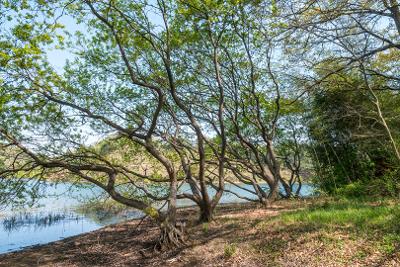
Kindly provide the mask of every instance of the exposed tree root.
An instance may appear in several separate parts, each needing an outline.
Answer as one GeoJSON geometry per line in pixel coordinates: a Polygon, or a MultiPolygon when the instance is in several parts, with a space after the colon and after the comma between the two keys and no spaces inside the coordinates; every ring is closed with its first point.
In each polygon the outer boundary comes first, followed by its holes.
{"type": "Polygon", "coordinates": [[[171,224],[167,220],[160,225],[161,230],[160,237],[155,247],[156,250],[166,251],[171,249],[178,248],[186,244],[185,237],[184,228],[184,224],[176,225],[171,224]]]}

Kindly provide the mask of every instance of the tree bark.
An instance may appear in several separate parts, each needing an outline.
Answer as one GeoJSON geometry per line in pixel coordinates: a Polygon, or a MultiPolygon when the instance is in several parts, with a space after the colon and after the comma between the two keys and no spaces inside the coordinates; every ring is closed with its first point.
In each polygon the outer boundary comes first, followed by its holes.
{"type": "Polygon", "coordinates": [[[163,251],[170,250],[176,248],[178,248],[185,244],[185,238],[183,226],[178,226],[175,222],[171,222],[167,216],[167,219],[162,222],[159,224],[160,230],[160,236],[158,241],[156,245],[156,249],[163,251]]]}
{"type": "Polygon", "coordinates": [[[210,202],[206,202],[204,201],[203,201],[201,206],[200,204],[200,212],[199,223],[210,222],[213,220],[213,207],[212,207],[210,202]]]}

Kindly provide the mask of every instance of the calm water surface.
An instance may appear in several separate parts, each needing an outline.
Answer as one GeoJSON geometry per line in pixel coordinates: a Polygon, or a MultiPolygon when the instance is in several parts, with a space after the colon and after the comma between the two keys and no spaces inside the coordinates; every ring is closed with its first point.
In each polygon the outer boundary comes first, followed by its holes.
{"type": "MultiPolygon", "coordinates": [[[[54,241],[95,230],[107,225],[131,219],[143,217],[143,213],[131,209],[127,209],[117,213],[108,214],[107,212],[86,212],[76,208],[88,199],[92,199],[101,196],[102,192],[99,189],[91,187],[85,187],[73,188],[71,184],[65,183],[52,184],[48,183],[43,189],[43,197],[39,198],[33,208],[27,208],[15,210],[10,208],[0,211],[0,253],[4,253],[19,250],[29,246],[48,243],[54,241]]],[[[237,203],[246,201],[230,193],[224,193],[220,203],[237,203]]],[[[231,185],[226,185],[227,189],[247,198],[256,198],[253,194],[231,185]]],[[[312,194],[314,189],[309,185],[303,185],[300,195],[307,196],[312,194]]],[[[189,200],[178,200],[178,206],[187,206],[195,204],[189,200]]],[[[187,185],[183,185],[179,191],[191,191],[187,185]]],[[[251,186],[242,186],[253,191],[251,186]]]]}

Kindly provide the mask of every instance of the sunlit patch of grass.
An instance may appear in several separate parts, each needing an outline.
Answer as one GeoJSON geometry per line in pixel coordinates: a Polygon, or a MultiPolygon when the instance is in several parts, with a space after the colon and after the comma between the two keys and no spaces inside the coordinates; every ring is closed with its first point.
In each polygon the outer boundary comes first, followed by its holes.
{"type": "MultiPolygon", "coordinates": [[[[266,220],[258,224],[259,229],[271,229],[272,224],[275,231],[286,230],[291,231],[293,236],[301,235],[303,233],[311,233],[315,232],[326,233],[333,233],[337,230],[347,233],[346,239],[358,239],[361,237],[375,242],[375,247],[384,253],[393,253],[400,245],[400,208],[398,204],[391,202],[380,202],[374,203],[358,200],[341,200],[337,201],[330,201],[313,205],[301,210],[287,212],[266,220]]],[[[331,244],[340,249],[341,242],[333,236],[327,235],[323,235],[319,237],[323,243],[328,245],[331,244]]]]}
{"type": "Polygon", "coordinates": [[[323,228],[352,227],[362,231],[377,230],[400,232],[400,208],[394,205],[388,205],[384,204],[380,205],[375,205],[365,202],[358,202],[342,201],[340,202],[325,203],[321,205],[312,206],[303,210],[285,213],[274,218],[286,224],[299,224],[297,223],[313,225],[318,228],[323,228]]]}

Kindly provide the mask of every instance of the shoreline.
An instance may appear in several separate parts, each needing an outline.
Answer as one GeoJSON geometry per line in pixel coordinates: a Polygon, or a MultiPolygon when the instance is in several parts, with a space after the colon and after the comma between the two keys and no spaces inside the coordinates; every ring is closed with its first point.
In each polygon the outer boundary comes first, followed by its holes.
{"type": "Polygon", "coordinates": [[[107,226],[97,230],[46,244],[32,246],[25,249],[0,255],[0,267],[13,266],[19,267],[32,266],[55,266],[64,267],[93,266],[165,266],[169,267],[192,266],[300,266],[341,266],[400,266],[400,252],[398,247],[388,244],[385,236],[391,236],[390,228],[384,229],[380,226],[364,232],[359,228],[357,216],[366,215],[370,216],[371,212],[376,212],[378,217],[386,217],[389,227],[398,202],[380,202],[344,201],[325,198],[311,198],[313,199],[281,200],[266,208],[253,203],[235,204],[226,204],[217,208],[215,221],[196,225],[197,213],[196,207],[179,209],[179,217],[187,219],[187,244],[183,247],[167,252],[154,251],[154,246],[159,234],[158,228],[148,220],[144,220],[138,227],[140,220],[136,219],[107,226]],[[348,221],[339,221],[344,216],[337,216],[338,213],[343,213],[348,221]],[[324,217],[331,216],[328,221],[324,217]]]}

